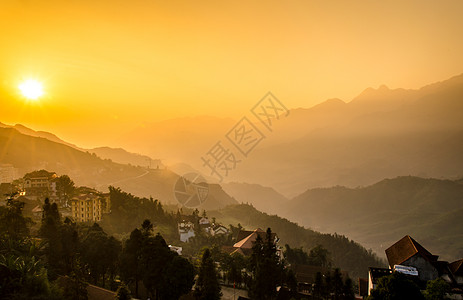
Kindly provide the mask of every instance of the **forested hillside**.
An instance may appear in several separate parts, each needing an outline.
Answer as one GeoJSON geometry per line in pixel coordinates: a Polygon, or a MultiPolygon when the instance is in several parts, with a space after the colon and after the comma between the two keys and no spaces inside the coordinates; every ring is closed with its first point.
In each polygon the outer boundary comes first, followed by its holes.
{"type": "Polygon", "coordinates": [[[335,234],[323,234],[300,226],[286,219],[273,215],[269,215],[256,210],[253,206],[244,204],[234,205],[215,211],[210,211],[208,214],[224,224],[240,224],[245,228],[249,230],[260,228],[264,230],[269,227],[279,236],[281,245],[288,244],[292,247],[302,247],[306,251],[320,244],[330,252],[333,265],[347,271],[352,278],[362,277],[366,277],[368,272],[368,267],[375,266],[385,266],[385,261],[381,260],[369,250],[366,249],[359,244],[343,236],[335,234]]]}
{"type": "Polygon", "coordinates": [[[384,255],[384,250],[405,235],[409,234],[426,246],[433,254],[440,255],[442,259],[452,261],[463,257],[463,235],[461,231],[463,227],[463,186],[460,182],[449,180],[429,179],[407,176],[383,180],[371,186],[355,188],[337,187],[311,189],[289,201],[281,211],[281,215],[289,218],[303,225],[325,232],[337,232],[345,234],[364,245],[372,248],[380,255],[384,255]]]}

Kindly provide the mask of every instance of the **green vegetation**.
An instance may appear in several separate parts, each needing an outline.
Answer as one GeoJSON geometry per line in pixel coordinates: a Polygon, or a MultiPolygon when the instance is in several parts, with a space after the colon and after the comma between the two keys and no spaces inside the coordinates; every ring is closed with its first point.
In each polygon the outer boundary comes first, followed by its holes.
{"type": "Polygon", "coordinates": [[[278,285],[283,286],[284,270],[284,266],[277,254],[276,246],[272,238],[272,233],[269,227],[266,233],[265,241],[258,235],[252,249],[252,254],[250,258],[249,266],[252,276],[249,293],[252,299],[260,300],[269,299],[275,299],[277,294],[276,288],[278,285]]]}
{"type": "Polygon", "coordinates": [[[363,245],[370,247],[377,253],[383,255],[386,245],[391,245],[402,237],[408,234],[419,240],[430,249],[432,253],[439,254],[442,259],[452,261],[463,257],[463,200],[463,185],[456,181],[435,179],[428,179],[410,176],[405,176],[392,179],[386,179],[370,186],[357,188],[335,187],[310,189],[297,197],[287,202],[279,215],[287,217],[305,226],[326,232],[342,232],[363,245]]]}
{"type": "Polygon", "coordinates": [[[188,293],[193,285],[195,271],[193,266],[189,261],[170,250],[163,237],[159,233],[153,236],[153,226],[149,220],[145,220],[140,229],[134,229],[126,242],[121,256],[120,263],[121,276],[124,281],[135,285],[135,295],[138,299],[138,283],[141,279],[149,294],[154,299],[177,299],[183,294],[188,293]]]}
{"type": "Polygon", "coordinates": [[[376,266],[381,267],[387,264],[378,258],[371,250],[367,250],[359,244],[341,235],[333,234],[322,234],[309,229],[304,228],[288,220],[275,215],[271,216],[267,214],[257,211],[254,207],[244,204],[239,205],[233,205],[217,211],[210,211],[209,215],[214,217],[220,222],[227,224],[240,224],[245,227],[253,229],[270,227],[279,236],[281,245],[288,244],[294,247],[301,247],[307,251],[319,245],[320,245],[330,253],[330,258],[333,266],[348,272],[352,278],[363,277],[367,277],[368,267],[376,266]]]}
{"type": "Polygon", "coordinates": [[[158,200],[136,197],[129,193],[124,192],[119,188],[109,187],[111,207],[111,213],[104,216],[101,226],[109,232],[115,234],[121,234],[130,232],[145,220],[149,219],[157,232],[159,232],[169,240],[178,240],[177,223],[175,215],[164,210],[162,205],[158,200]]]}
{"type": "Polygon", "coordinates": [[[371,300],[393,300],[410,299],[414,299],[419,300],[424,298],[423,294],[420,291],[420,289],[417,284],[404,274],[398,272],[394,272],[393,274],[380,278],[376,287],[371,293],[368,299],[371,300]]]}
{"type": "Polygon", "coordinates": [[[344,279],[339,269],[335,269],[334,271],[324,274],[317,272],[314,285],[312,291],[313,299],[342,299],[346,300],[355,299],[355,294],[353,288],[352,280],[348,277],[344,279]]]}
{"type": "Polygon", "coordinates": [[[221,288],[219,283],[214,261],[213,261],[210,250],[207,247],[203,253],[199,270],[198,278],[194,293],[196,299],[207,300],[219,300],[222,294],[221,292],[221,288]]]}
{"type": "Polygon", "coordinates": [[[430,281],[427,282],[426,290],[424,291],[424,295],[426,300],[437,300],[446,299],[446,294],[450,292],[451,289],[449,284],[441,278],[437,278],[437,279],[430,281]]]}

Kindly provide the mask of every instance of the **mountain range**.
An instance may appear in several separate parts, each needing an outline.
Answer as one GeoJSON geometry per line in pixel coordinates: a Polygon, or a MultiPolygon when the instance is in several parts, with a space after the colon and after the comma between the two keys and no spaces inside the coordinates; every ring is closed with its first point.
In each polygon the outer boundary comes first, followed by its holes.
{"type": "MultiPolygon", "coordinates": [[[[102,159],[94,153],[85,152],[60,142],[52,141],[46,138],[28,135],[21,133],[15,128],[0,128],[0,164],[12,164],[17,169],[20,176],[33,170],[44,169],[55,172],[60,175],[65,174],[71,177],[77,185],[95,188],[101,191],[107,191],[107,187],[111,185],[142,197],[152,197],[168,204],[177,204],[174,194],[175,183],[181,177],[167,168],[150,168],[118,163],[114,162],[110,159],[102,159]]],[[[219,185],[210,183],[208,201],[203,203],[202,209],[212,209],[221,207],[238,202],[225,193],[219,185]]]]}
{"type": "Polygon", "coordinates": [[[335,187],[310,189],[298,196],[288,201],[281,207],[279,215],[290,219],[304,226],[323,232],[336,232],[350,237],[379,254],[384,254],[384,250],[407,234],[426,245],[433,254],[440,255],[442,259],[452,261],[463,257],[463,184],[458,181],[435,179],[429,179],[407,176],[383,180],[370,186],[359,188],[335,187]]]}
{"type": "MultiPolygon", "coordinates": [[[[230,145],[230,150],[234,150],[241,161],[224,181],[231,182],[246,182],[271,187],[288,198],[296,196],[309,188],[340,185],[351,187],[370,185],[382,179],[408,175],[441,178],[458,178],[462,176],[463,162],[460,154],[463,150],[463,74],[441,82],[434,83],[417,90],[393,89],[382,86],[377,89],[369,88],[347,103],[339,99],[331,99],[310,108],[291,109],[287,117],[273,120],[272,132],[265,131],[265,139],[246,157],[240,156],[239,152],[230,145]]],[[[211,171],[204,167],[201,158],[218,140],[226,141],[225,134],[236,124],[236,120],[203,116],[179,119],[152,123],[136,129],[120,138],[121,147],[155,157],[165,157],[183,162],[208,175],[211,171]]],[[[254,123],[262,129],[262,124],[254,123]]]]}
{"type": "MultiPolygon", "coordinates": [[[[248,203],[266,213],[280,215],[314,230],[344,234],[384,256],[384,249],[408,233],[427,246],[431,252],[441,255],[443,259],[454,260],[463,257],[462,233],[463,191],[463,74],[448,80],[426,86],[417,90],[393,89],[382,86],[377,89],[368,88],[349,103],[334,98],[308,109],[292,109],[288,117],[275,121],[273,131],[246,157],[242,157],[236,169],[220,184],[210,180],[209,197],[201,209],[219,209],[231,204],[248,203]]],[[[97,188],[104,191],[109,184],[139,196],[156,198],[167,204],[175,204],[174,187],[181,174],[197,170],[209,175],[202,165],[200,157],[228,132],[236,120],[202,116],[165,121],[149,124],[120,139],[121,146],[130,150],[108,148],[82,149],[57,137],[51,133],[36,131],[20,125],[11,126],[0,123],[0,164],[11,164],[18,169],[20,175],[36,169],[45,169],[68,175],[78,184],[97,188]],[[164,161],[179,161],[171,167],[164,165],[164,161]]]]}

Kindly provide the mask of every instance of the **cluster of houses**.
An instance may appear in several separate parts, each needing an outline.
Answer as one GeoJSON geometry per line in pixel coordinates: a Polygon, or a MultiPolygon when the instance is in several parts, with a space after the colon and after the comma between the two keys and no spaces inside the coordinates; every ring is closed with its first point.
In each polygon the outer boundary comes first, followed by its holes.
{"type": "Polygon", "coordinates": [[[39,220],[42,216],[42,207],[46,198],[52,203],[57,203],[63,216],[72,218],[75,222],[96,222],[101,220],[103,214],[108,212],[109,206],[109,194],[103,194],[93,189],[84,187],[77,188],[71,198],[69,199],[60,193],[58,175],[54,172],[49,172],[45,170],[41,170],[28,173],[23,177],[19,186],[14,186],[13,183],[1,183],[0,188],[2,195],[11,194],[16,190],[21,191],[14,197],[19,201],[24,202],[23,214],[39,220]]]}
{"type": "Polygon", "coordinates": [[[421,284],[421,288],[425,288],[427,282],[439,278],[441,278],[449,284],[451,288],[451,292],[447,296],[451,299],[463,299],[463,259],[458,260],[451,263],[444,261],[438,260],[438,256],[432,254],[410,236],[407,235],[385,250],[389,266],[389,268],[369,268],[369,279],[359,279],[359,283],[360,295],[364,296],[369,295],[376,286],[379,279],[395,272],[399,272],[418,279],[421,284]]]}
{"type": "Polygon", "coordinates": [[[202,231],[208,234],[213,236],[218,235],[224,235],[229,233],[229,230],[224,226],[215,222],[215,221],[211,222],[205,215],[197,221],[195,216],[182,216],[182,221],[178,223],[178,230],[180,238],[180,241],[184,242],[188,242],[190,238],[194,237],[198,231],[202,231]]]}

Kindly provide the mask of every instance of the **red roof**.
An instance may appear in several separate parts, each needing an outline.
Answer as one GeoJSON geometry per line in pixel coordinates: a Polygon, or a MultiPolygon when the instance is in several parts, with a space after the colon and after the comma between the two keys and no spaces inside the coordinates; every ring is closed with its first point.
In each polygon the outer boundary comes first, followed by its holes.
{"type": "Polygon", "coordinates": [[[437,262],[438,256],[432,254],[412,238],[408,234],[406,236],[385,250],[388,261],[391,268],[404,262],[413,256],[417,254],[421,255],[425,259],[432,263],[437,262]]]}
{"type": "Polygon", "coordinates": [[[449,264],[449,267],[453,274],[457,276],[463,276],[463,259],[460,259],[460,260],[453,262],[449,264]]]}

